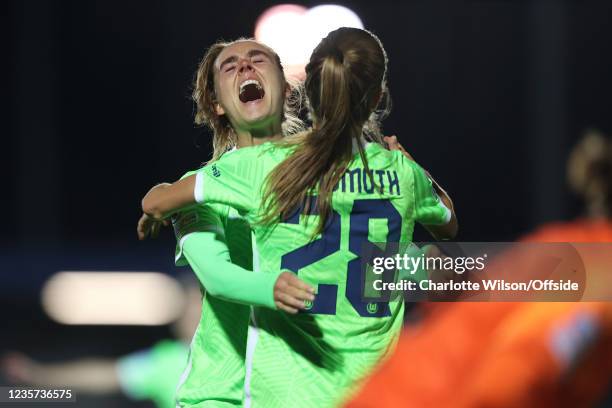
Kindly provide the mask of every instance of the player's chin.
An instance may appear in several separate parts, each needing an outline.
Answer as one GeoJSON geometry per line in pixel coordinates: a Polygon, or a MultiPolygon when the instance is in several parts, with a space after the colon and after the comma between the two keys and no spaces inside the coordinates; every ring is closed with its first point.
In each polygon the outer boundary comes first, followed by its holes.
{"type": "Polygon", "coordinates": [[[247,124],[247,126],[251,128],[255,128],[268,122],[270,117],[270,113],[266,110],[253,110],[243,113],[242,118],[243,122],[247,124]]]}

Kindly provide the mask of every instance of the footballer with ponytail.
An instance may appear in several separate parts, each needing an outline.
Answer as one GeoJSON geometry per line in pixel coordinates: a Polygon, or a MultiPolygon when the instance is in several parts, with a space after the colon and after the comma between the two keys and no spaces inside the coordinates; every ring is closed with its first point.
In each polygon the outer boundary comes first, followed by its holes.
{"type": "Polygon", "coordinates": [[[356,148],[363,162],[366,174],[371,175],[364,152],[364,139],[378,142],[382,139],[378,124],[381,115],[376,112],[376,107],[387,92],[385,80],[387,65],[387,56],[379,39],[369,31],[344,27],[331,32],[314,50],[306,69],[305,91],[310,103],[313,127],[309,132],[286,140],[285,144],[295,144],[295,152],[275,168],[269,175],[266,186],[262,223],[269,224],[281,219],[286,219],[296,208],[303,207],[303,213],[310,213],[312,193],[316,192],[318,200],[319,223],[315,233],[320,233],[323,229],[330,212],[332,192],[347,168],[356,148]]]}
{"type": "MultiPolygon", "coordinates": [[[[270,296],[292,308],[277,308],[297,315],[291,316],[257,307],[252,310],[259,329],[253,355],[252,406],[330,407],[338,405],[340,397],[369,372],[379,359],[391,350],[401,330],[404,310],[403,302],[389,302],[375,296],[366,298],[366,283],[363,279],[364,244],[368,242],[411,242],[415,222],[422,224],[437,238],[453,238],[457,230],[454,210],[447,195],[434,185],[427,172],[400,151],[389,151],[383,145],[377,122],[383,112],[376,109],[387,100],[385,86],[387,58],[380,41],[368,31],[352,28],[341,28],[330,33],[315,49],[306,68],[305,90],[313,125],[308,131],[226,154],[194,175],[157,190],[151,190],[142,201],[143,211],[160,220],[178,210],[199,203],[217,203],[233,206],[250,224],[255,237],[258,271],[254,276],[282,276],[286,274],[303,280],[301,288],[296,287],[277,295],[286,285],[277,283],[269,288],[270,296]],[[307,226],[307,218],[299,215],[319,215],[316,229],[307,226]]],[[[258,101],[248,101],[243,109],[247,112],[260,106],[258,101]]]]}

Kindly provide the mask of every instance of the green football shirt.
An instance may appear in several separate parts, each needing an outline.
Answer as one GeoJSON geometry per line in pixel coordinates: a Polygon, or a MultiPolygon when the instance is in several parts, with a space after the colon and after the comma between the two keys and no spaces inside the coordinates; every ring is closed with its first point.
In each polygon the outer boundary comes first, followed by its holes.
{"type": "Polygon", "coordinates": [[[243,148],[198,171],[194,194],[197,202],[228,204],[237,209],[253,225],[256,241],[254,257],[262,272],[291,270],[317,290],[316,297],[305,312],[294,316],[258,307],[255,317],[258,329],[252,360],[252,377],[244,405],[258,407],[330,407],[393,346],[402,326],[403,302],[367,302],[363,301],[363,267],[360,256],[368,243],[391,242],[411,242],[415,222],[426,224],[442,224],[450,221],[450,212],[440,201],[423,169],[396,151],[389,151],[376,144],[368,144],[365,151],[372,177],[365,172],[359,154],[355,156],[333,194],[331,218],[323,233],[311,241],[311,236],[316,225],[316,213],[304,215],[297,211],[274,227],[264,226],[254,223],[259,219],[264,181],[271,170],[291,153],[292,149],[271,143],[243,148]]]}
{"type": "MultiPolygon", "coordinates": [[[[182,407],[218,407],[241,406],[244,392],[246,341],[251,308],[245,305],[227,301],[208,295],[204,287],[201,319],[191,342],[188,362],[176,390],[177,403],[182,407]]],[[[225,243],[223,247],[229,255],[231,262],[252,271],[252,255],[251,232],[249,225],[235,210],[225,205],[206,204],[192,207],[181,212],[173,220],[177,242],[175,259],[177,265],[188,265],[187,258],[184,248],[189,240],[202,239],[203,234],[205,239],[225,243]]],[[[214,257],[220,254],[211,253],[211,245],[200,249],[204,256],[214,257]]],[[[189,171],[184,177],[194,173],[189,171]]],[[[198,271],[193,269],[197,276],[198,271]]]]}
{"type": "Polygon", "coordinates": [[[158,408],[175,408],[174,394],[180,375],[186,364],[188,351],[186,344],[179,341],[164,340],[157,343],[149,349],[130,354],[119,359],[117,366],[117,371],[120,385],[123,391],[131,398],[137,400],[149,399],[155,402],[158,408]]]}

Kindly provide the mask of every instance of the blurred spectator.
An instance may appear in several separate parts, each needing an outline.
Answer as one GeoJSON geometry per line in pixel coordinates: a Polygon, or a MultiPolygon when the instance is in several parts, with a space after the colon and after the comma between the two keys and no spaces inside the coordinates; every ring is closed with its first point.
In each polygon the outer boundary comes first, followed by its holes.
{"type": "Polygon", "coordinates": [[[193,278],[182,281],[185,287],[186,307],[180,317],[171,327],[178,340],[166,339],[158,342],[149,348],[117,358],[81,358],[76,360],[50,363],[36,361],[21,353],[15,352],[8,353],[2,358],[0,366],[6,378],[15,384],[33,386],[62,387],[70,387],[78,394],[104,395],[122,392],[133,400],[151,400],[160,408],[175,407],[174,395],[180,377],[187,364],[188,345],[200,317],[201,295],[197,282],[193,278]]]}

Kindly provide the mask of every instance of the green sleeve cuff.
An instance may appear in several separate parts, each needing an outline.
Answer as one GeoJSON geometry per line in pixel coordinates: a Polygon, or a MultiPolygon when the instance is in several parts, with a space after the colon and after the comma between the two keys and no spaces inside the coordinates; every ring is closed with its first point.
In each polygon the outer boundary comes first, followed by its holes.
{"type": "Polygon", "coordinates": [[[412,168],[414,177],[415,211],[416,221],[424,225],[445,225],[451,220],[452,214],[450,210],[442,201],[435,190],[432,181],[422,167],[411,161],[407,161],[412,168]]]}

